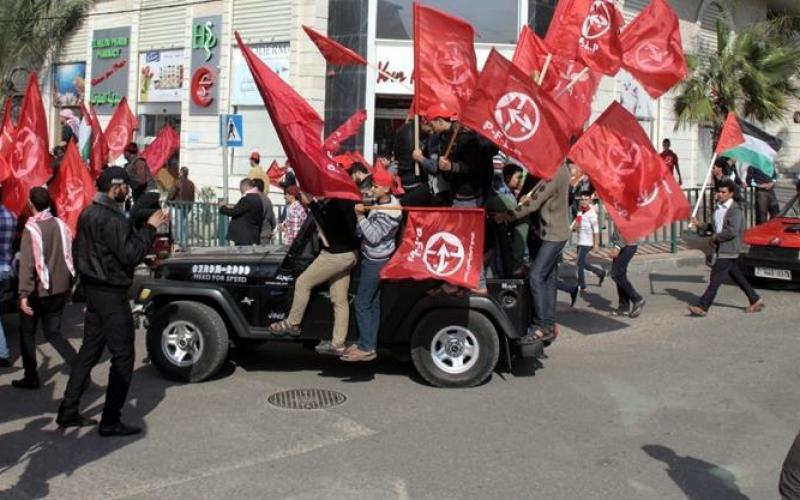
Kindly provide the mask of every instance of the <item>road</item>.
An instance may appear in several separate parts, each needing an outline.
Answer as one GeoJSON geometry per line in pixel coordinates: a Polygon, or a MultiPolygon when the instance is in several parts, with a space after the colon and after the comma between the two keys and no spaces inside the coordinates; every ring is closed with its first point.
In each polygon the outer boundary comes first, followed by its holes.
{"type": "MultiPolygon", "coordinates": [[[[435,389],[424,384],[408,364],[383,355],[375,363],[351,366],[290,344],[251,353],[234,353],[232,362],[217,380],[192,386],[163,382],[148,363],[140,334],[132,395],[123,416],[146,431],[134,438],[100,438],[93,429],[59,431],[52,420],[67,379],[51,346],[42,343],[44,388],[37,392],[21,392],[9,386],[21,369],[0,371],[0,498],[151,499],[285,498],[300,499],[562,499],[776,499],[776,484],[782,459],[799,428],[797,291],[764,290],[768,309],[754,316],[743,313],[744,296],[732,286],[725,286],[708,318],[688,318],[684,305],[704,289],[708,271],[700,266],[635,275],[635,283],[649,301],[641,319],[619,320],[606,316],[613,296],[611,283],[595,288],[571,310],[565,302],[558,304],[563,333],[534,374],[529,366],[517,367],[516,375],[496,374],[481,387],[461,390],[435,389]],[[278,390],[309,387],[332,389],[346,394],[346,403],[331,410],[293,411],[272,408],[266,398],[278,390]]],[[[85,403],[88,415],[99,416],[108,363],[96,369],[85,403]]],[[[64,325],[74,343],[80,342],[80,309],[72,307],[64,325]]],[[[13,345],[17,340],[14,316],[4,318],[13,345]]]]}

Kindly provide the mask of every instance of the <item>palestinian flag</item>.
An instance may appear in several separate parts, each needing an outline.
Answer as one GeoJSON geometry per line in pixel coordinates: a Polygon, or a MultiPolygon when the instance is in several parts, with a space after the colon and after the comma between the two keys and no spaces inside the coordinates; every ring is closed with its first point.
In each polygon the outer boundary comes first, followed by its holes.
{"type": "Polygon", "coordinates": [[[774,161],[776,156],[782,145],[782,141],[748,122],[740,118],[736,118],[744,138],[744,143],[730,149],[723,151],[721,155],[736,159],[747,165],[752,166],[760,170],[769,177],[774,176],[774,161]]]}
{"type": "Polygon", "coordinates": [[[91,152],[91,143],[92,127],[91,118],[88,111],[82,102],[81,107],[82,114],[78,132],[78,145],[79,151],[83,160],[88,163],[91,152]]]}

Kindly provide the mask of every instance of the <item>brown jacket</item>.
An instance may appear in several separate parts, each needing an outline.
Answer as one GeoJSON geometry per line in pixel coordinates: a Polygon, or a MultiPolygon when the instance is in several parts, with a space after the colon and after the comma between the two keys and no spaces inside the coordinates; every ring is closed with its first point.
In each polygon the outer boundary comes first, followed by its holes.
{"type": "Polygon", "coordinates": [[[33,249],[30,231],[25,229],[21,238],[19,281],[19,294],[21,298],[32,296],[45,297],[67,293],[71,291],[72,283],[72,276],[67,267],[64,257],[63,247],[58,224],[55,219],[49,219],[38,223],[41,229],[46,264],[50,275],[50,290],[42,289],[42,285],[37,275],[33,254],[33,249]]]}
{"type": "Polygon", "coordinates": [[[179,177],[168,194],[167,200],[171,201],[190,202],[195,202],[195,184],[187,178],[179,177]]]}
{"type": "Polygon", "coordinates": [[[528,204],[518,206],[515,212],[514,218],[519,219],[538,211],[538,217],[534,218],[531,230],[543,241],[558,242],[568,241],[570,233],[568,216],[569,200],[569,169],[563,164],[551,180],[545,182],[541,190],[534,194],[528,204]]]}

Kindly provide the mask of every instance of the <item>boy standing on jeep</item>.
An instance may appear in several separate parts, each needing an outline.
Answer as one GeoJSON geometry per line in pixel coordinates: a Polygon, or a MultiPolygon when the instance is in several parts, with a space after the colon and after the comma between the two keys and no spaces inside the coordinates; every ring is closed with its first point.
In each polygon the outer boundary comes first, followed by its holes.
{"type": "Polygon", "coordinates": [[[375,351],[380,323],[380,271],[389,260],[396,249],[396,237],[402,216],[402,211],[397,209],[399,202],[390,192],[395,183],[392,175],[383,166],[376,166],[372,178],[372,193],[377,204],[368,212],[363,204],[357,204],[354,208],[357,219],[357,235],[361,237],[361,262],[360,277],[354,305],[359,334],[358,343],[347,348],[341,359],[349,362],[374,360],[377,356],[375,351]]]}

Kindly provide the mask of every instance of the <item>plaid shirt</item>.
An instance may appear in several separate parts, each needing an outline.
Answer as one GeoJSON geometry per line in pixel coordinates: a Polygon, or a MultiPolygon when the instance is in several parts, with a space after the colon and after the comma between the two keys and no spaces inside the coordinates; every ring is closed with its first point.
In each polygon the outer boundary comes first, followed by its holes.
{"type": "Polygon", "coordinates": [[[8,210],[4,205],[0,204],[0,272],[10,272],[11,268],[10,265],[13,258],[12,247],[16,231],[16,225],[17,221],[15,215],[8,210]]]}
{"type": "Polygon", "coordinates": [[[287,207],[287,214],[285,222],[285,232],[284,243],[291,246],[307,216],[306,210],[299,201],[295,201],[287,207]]]}

